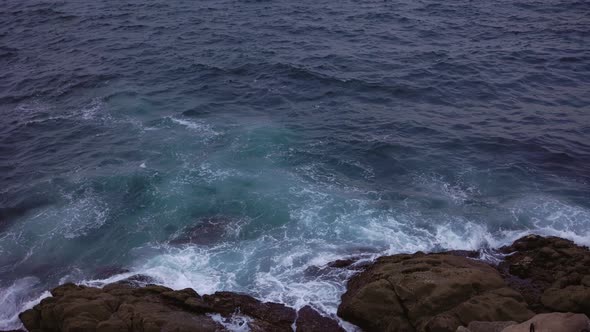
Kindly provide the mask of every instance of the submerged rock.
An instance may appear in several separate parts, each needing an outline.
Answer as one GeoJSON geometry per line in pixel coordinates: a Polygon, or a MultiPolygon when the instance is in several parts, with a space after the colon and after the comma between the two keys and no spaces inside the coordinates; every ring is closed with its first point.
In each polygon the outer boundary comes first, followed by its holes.
{"type": "Polygon", "coordinates": [[[0,206],[0,231],[3,231],[11,225],[12,225],[13,221],[32,212],[34,210],[51,204],[51,201],[45,198],[32,197],[16,203],[12,206],[0,206]]]}
{"type": "Polygon", "coordinates": [[[543,237],[531,234],[516,241],[510,246],[504,247],[500,250],[508,255],[499,267],[509,286],[520,291],[532,309],[537,312],[549,312],[554,311],[584,313],[590,317],[590,252],[588,248],[576,245],[571,241],[556,237],[543,237]]]}
{"type": "MultiPolygon", "coordinates": [[[[201,296],[191,289],[175,290],[162,286],[150,285],[143,287],[135,287],[129,284],[116,283],[107,285],[103,289],[67,284],[55,288],[52,292],[53,297],[46,298],[33,308],[20,314],[20,319],[29,332],[88,331],[108,332],[113,331],[196,331],[229,331],[222,323],[213,316],[218,315],[229,321],[236,314],[247,317],[246,322],[251,331],[292,331],[292,327],[298,315],[295,310],[278,303],[265,303],[246,295],[229,292],[220,292],[210,295],[201,296]]],[[[299,331],[313,332],[338,331],[338,323],[304,307],[299,319],[302,327],[299,331]]]]}
{"type": "Polygon", "coordinates": [[[233,218],[221,216],[214,216],[205,218],[199,219],[197,225],[189,227],[183,230],[183,232],[179,235],[170,240],[170,244],[177,245],[189,244],[204,245],[209,245],[214,244],[226,238],[233,233],[236,233],[240,226],[239,220],[233,218]]]}
{"type": "Polygon", "coordinates": [[[519,293],[507,287],[500,275],[494,268],[484,263],[460,256],[444,254],[428,254],[419,253],[412,255],[396,255],[379,258],[373,265],[351,279],[338,310],[338,316],[357,325],[366,331],[454,331],[460,326],[476,320],[482,321],[512,320],[523,321],[535,314],[527,308],[526,303],[519,293]]]}

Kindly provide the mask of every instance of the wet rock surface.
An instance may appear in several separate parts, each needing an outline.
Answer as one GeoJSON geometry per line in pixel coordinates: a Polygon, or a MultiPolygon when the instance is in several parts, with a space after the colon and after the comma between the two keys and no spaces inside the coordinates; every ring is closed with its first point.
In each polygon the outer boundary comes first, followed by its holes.
{"type": "MultiPolygon", "coordinates": [[[[298,316],[296,310],[277,303],[265,303],[246,295],[227,292],[220,292],[210,295],[201,296],[191,289],[173,290],[162,286],[152,285],[137,287],[124,283],[107,284],[103,289],[66,284],[55,288],[52,292],[53,297],[46,298],[34,308],[21,313],[20,318],[24,325],[30,332],[61,331],[178,331],[227,331],[226,327],[212,316],[217,315],[228,319],[237,314],[248,317],[248,325],[251,331],[290,331],[298,316]]],[[[337,322],[322,316],[311,308],[305,307],[297,321],[302,325],[297,331],[340,331],[337,322]]]]}

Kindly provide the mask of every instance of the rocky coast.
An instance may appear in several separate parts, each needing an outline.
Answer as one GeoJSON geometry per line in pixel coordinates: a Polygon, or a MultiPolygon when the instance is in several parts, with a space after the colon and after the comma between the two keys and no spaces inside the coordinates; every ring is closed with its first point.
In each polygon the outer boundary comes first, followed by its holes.
{"type": "Polygon", "coordinates": [[[298,310],[276,303],[264,303],[248,295],[229,292],[200,295],[191,289],[175,290],[157,285],[138,286],[131,280],[110,284],[100,289],[66,283],[52,290],[52,297],[45,298],[33,308],[20,314],[20,319],[29,332],[78,331],[275,331],[321,332],[344,331],[342,321],[350,322],[363,331],[447,331],[451,332],[590,331],[590,250],[562,238],[529,235],[494,251],[495,260],[482,260],[478,252],[462,251],[404,254],[381,257],[369,264],[353,259],[337,261],[320,268],[354,270],[359,272],[349,280],[338,311],[338,317],[325,317],[309,305],[298,310]]]}

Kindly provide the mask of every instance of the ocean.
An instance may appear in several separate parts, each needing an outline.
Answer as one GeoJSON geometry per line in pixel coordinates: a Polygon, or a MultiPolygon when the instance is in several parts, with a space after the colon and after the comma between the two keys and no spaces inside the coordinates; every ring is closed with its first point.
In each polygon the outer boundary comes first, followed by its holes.
{"type": "Polygon", "coordinates": [[[17,314],[46,295],[51,288],[68,281],[98,286],[138,274],[174,289],[192,287],[201,294],[224,290],[245,292],[263,300],[279,302],[297,308],[308,304],[333,317],[351,271],[317,269],[333,260],[350,257],[369,259],[386,254],[454,249],[483,250],[499,247],[529,233],[560,236],[590,245],[590,5],[589,1],[529,0],[466,1],[402,0],[333,1],[243,0],[26,1],[3,0],[0,9],[0,330],[20,327],[17,314]]]}

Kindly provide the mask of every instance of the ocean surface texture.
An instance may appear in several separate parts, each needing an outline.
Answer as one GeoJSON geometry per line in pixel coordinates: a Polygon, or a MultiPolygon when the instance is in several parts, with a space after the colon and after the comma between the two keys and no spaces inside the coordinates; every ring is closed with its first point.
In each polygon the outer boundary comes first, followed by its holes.
{"type": "Polygon", "coordinates": [[[586,1],[533,0],[455,1],[420,0],[338,1],[281,0],[135,1],[75,1],[3,0],[0,9],[0,330],[19,327],[18,314],[60,283],[68,281],[98,285],[140,273],[172,288],[194,287],[200,294],[231,289],[298,308],[309,303],[328,315],[335,314],[348,272],[314,269],[338,258],[353,256],[372,257],[386,253],[498,247],[530,232],[563,236],[590,245],[590,3],[586,1]]]}

